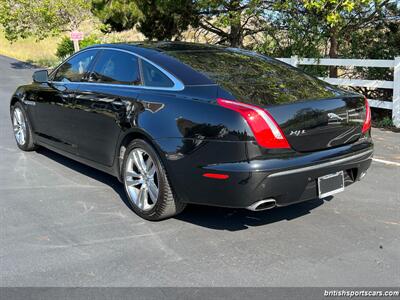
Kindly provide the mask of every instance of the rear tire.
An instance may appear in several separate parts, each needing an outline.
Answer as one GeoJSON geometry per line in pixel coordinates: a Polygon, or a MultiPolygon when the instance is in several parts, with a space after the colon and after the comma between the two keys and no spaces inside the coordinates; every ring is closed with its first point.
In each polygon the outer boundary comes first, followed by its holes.
{"type": "Polygon", "coordinates": [[[11,117],[13,128],[14,135],[17,145],[21,150],[26,151],[31,151],[36,149],[38,147],[34,143],[32,129],[26,112],[21,103],[17,102],[14,106],[11,107],[11,117]]]}
{"type": "Polygon", "coordinates": [[[131,142],[126,149],[123,162],[122,174],[125,190],[128,197],[129,203],[134,212],[141,217],[148,220],[156,221],[168,218],[176,215],[183,211],[186,205],[178,200],[171,187],[168,179],[166,171],[158,155],[151,145],[142,139],[138,139],[131,142]]]}

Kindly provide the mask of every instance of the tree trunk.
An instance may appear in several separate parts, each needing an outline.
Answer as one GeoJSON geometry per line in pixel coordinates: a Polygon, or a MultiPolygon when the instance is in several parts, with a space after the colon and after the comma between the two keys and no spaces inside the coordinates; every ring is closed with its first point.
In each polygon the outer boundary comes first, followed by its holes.
{"type": "Polygon", "coordinates": [[[229,40],[231,48],[232,47],[240,47],[242,44],[242,37],[241,28],[241,24],[231,24],[231,30],[229,36],[229,40]]]}
{"type": "Polygon", "coordinates": [[[228,39],[231,47],[238,47],[242,46],[242,32],[241,15],[241,11],[238,11],[238,10],[240,6],[240,1],[236,0],[231,0],[228,7],[230,11],[229,15],[230,21],[230,31],[228,39]]]}
{"type": "MultiPolygon", "coordinates": [[[[337,35],[337,31],[335,27],[332,27],[330,31],[330,42],[329,57],[332,58],[337,58],[338,56],[338,46],[337,35]]],[[[333,78],[337,78],[338,76],[338,68],[335,66],[330,66],[329,69],[329,77],[333,78]]]]}

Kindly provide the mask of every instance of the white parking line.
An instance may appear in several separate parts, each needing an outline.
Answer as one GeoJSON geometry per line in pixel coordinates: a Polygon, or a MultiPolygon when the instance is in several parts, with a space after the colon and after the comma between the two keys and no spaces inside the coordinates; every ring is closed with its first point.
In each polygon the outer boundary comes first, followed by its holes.
{"type": "Polygon", "coordinates": [[[399,166],[400,168],[400,163],[398,162],[389,161],[375,158],[373,158],[373,161],[386,164],[388,165],[392,165],[399,166]]]}

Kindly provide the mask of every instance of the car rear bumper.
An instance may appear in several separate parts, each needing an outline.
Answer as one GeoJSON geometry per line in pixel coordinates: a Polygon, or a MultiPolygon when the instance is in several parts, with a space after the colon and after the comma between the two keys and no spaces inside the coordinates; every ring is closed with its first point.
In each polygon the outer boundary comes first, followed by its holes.
{"type": "Polygon", "coordinates": [[[302,168],[295,172],[284,172],[286,171],[271,174],[267,180],[267,184],[273,186],[270,192],[276,201],[277,206],[285,206],[296,203],[317,198],[318,198],[318,178],[325,175],[335,173],[339,171],[344,171],[344,179],[345,187],[361,179],[365,175],[367,170],[370,166],[372,160],[371,158],[372,152],[360,153],[361,154],[365,154],[364,156],[354,157],[353,160],[348,160],[335,164],[324,165],[322,166],[315,165],[316,168],[302,168]]]}
{"type": "Polygon", "coordinates": [[[359,180],[364,177],[372,161],[373,149],[356,153],[348,156],[336,158],[332,160],[303,167],[275,172],[268,175],[265,184],[271,186],[269,193],[276,201],[276,206],[284,206],[299,202],[318,198],[318,177],[333,173],[340,171],[344,171],[344,179],[345,187],[359,180]]]}
{"type": "Polygon", "coordinates": [[[193,174],[178,174],[177,192],[182,201],[189,203],[242,208],[248,208],[258,201],[268,199],[274,199],[277,206],[285,206],[304,201],[318,198],[318,177],[344,170],[345,187],[359,180],[364,176],[372,161],[373,149],[373,142],[369,142],[339,147],[332,149],[295,156],[279,157],[272,157],[268,159],[245,161],[207,165],[196,169],[193,174]],[[202,177],[204,173],[228,174],[230,178],[222,180],[202,177]]]}

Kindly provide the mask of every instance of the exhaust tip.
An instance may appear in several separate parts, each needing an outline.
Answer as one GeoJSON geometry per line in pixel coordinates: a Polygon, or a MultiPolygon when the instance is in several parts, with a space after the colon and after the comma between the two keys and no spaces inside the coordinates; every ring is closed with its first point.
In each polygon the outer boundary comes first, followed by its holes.
{"type": "Polygon", "coordinates": [[[367,173],[367,171],[365,171],[361,173],[359,177],[359,180],[363,179],[366,175],[367,173]]]}
{"type": "Polygon", "coordinates": [[[276,207],[276,200],[271,198],[272,199],[266,199],[258,201],[246,208],[249,210],[254,211],[259,211],[271,209],[275,207],[276,207]]]}

